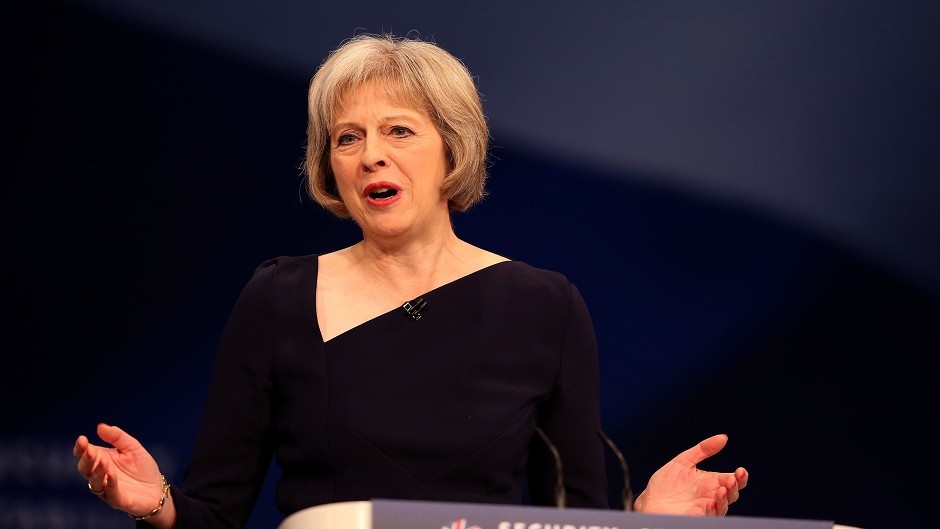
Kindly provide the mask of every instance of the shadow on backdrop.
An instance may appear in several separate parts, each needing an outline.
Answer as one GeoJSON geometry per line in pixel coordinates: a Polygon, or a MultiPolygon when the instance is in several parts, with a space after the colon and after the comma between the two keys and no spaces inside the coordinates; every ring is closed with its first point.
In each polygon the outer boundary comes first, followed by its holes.
{"type": "MultiPolygon", "coordinates": [[[[22,38],[27,51],[15,61],[14,174],[4,193],[9,358],[16,368],[4,370],[0,478],[0,525],[18,527],[125,527],[127,520],[88,495],[70,457],[71,444],[78,433],[91,434],[98,420],[121,425],[156,451],[170,479],[179,483],[198,422],[214,346],[238,292],[259,261],[276,255],[326,252],[356,241],[355,226],[335,219],[305,197],[299,172],[304,138],[307,79],[287,77],[228,57],[156,38],[62,6],[45,5],[32,14],[43,22],[22,38]]],[[[644,185],[592,168],[590,160],[564,160],[513,145],[496,131],[490,195],[476,210],[454,217],[458,236],[510,257],[563,272],[579,286],[592,312],[601,348],[604,426],[628,457],[638,491],[655,468],[689,444],[719,431],[732,436],[726,452],[703,466],[718,469],[747,465],[753,479],[734,515],[830,519],[867,528],[914,525],[928,501],[936,464],[928,460],[937,437],[926,428],[934,414],[928,403],[929,373],[920,360],[940,350],[940,301],[830,241],[751,210],[644,185]]],[[[277,524],[270,479],[249,527],[270,528],[277,524]]]]}

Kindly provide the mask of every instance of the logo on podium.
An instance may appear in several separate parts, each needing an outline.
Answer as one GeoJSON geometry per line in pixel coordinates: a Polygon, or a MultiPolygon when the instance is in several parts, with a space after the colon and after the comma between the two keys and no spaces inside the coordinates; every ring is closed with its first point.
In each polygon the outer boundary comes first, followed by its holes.
{"type": "Polygon", "coordinates": [[[442,529],[482,529],[476,525],[472,525],[468,526],[466,520],[467,519],[459,519],[454,521],[448,526],[442,526],[442,529]]]}

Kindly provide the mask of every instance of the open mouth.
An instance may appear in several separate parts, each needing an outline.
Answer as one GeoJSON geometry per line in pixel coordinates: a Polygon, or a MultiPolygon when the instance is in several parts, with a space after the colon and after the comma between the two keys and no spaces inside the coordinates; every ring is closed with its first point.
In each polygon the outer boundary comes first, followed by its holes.
{"type": "Polygon", "coordinates": [[[376,200],[381,200],[390,198],[397,195],[398,191],[396,189],[385,187],[382,187],[371,190],[368,194],[369,197],[376,200]]]}
{"type": "Polygon", "coordinates": [[[388,204],[394,201],[399,195],[402,189],[397,186],[386,182],[377,182],[367,186],[364,191],[364,195],[370,202],[377,203],[388,204]]]}

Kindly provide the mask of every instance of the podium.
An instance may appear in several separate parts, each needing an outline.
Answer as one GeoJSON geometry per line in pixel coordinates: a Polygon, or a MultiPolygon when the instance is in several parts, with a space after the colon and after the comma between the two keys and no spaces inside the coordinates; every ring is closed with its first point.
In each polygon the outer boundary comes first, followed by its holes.
{"type": "Polygon", "coordinates": [[[292,514],[284,519],[277,529],[831,529],[848,528],[829,521],[732,516],[720,517],[678,516],[595,509],[565,508],[468,503],[435,502],[375,499],[370,501],[341,502],[311,507],[292,514]]]}

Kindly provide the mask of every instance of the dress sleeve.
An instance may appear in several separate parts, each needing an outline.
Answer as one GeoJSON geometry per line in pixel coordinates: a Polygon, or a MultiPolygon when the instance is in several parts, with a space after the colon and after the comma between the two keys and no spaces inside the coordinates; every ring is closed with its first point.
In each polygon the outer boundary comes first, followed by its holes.
{"type": "Polygon", "coordinates": [[[278,268],[275,260],[260,264],[237,300],[221,337],[207,395],[206,406],[182,488],[171,487],[177,514],[177,529],[244,527],[256,501],[272,459],[271,409],[272,395],[273,331],[274,325],[269,292],[272,278],[278,268]]]}
{"type": "MultiPolygon", "coordinates": [[[[552,394],[540,406],[538,424],[559,452],[566,495],[566,507],[608,508],[608,484],[606,475],[603,442],[598,434],[601,427],[598,349],[592,321],[587,307],[577,288],[569,282],[564,336],[560,345],[559,373],[552,394]]],[[[555,505],[556,461],[543,441],[536,435],[531,444],[529,471],[529,491],[531,503],[541,505],[555,505]]]]}

